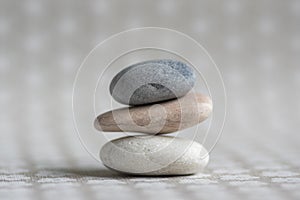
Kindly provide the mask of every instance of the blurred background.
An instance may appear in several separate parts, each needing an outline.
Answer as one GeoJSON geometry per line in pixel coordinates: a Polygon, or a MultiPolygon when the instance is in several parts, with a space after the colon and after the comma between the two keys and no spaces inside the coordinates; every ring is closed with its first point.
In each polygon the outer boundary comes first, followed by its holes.
{"type": "MultiPolygon", "coordinates": [[[[191,36],[206,48],[220,69],[227,91],[228,102],[226,123],[221,140],[211,155],[211,161],[206,172],[208,175],[202,179],[215,186],[204,188],[201,194],[205,196],[205,191],[209,191],[210,195],[234,198],[240,198],[244,195],[251,196],[254,192],[242,187],[243,184],[255,186],[255,195],[266,195],[270,198],[299,198],[300,172],[299,146],[300,110],[300,0],[256,0],[196,1],[155,0],[151,1],[127,0],[100,0],[96,1],[60,0],[47,1],[41,0],[0,0],[0,162],[0,185],[6,189],[0,191],[0,197],[19,197],[31,199],[36,195],[34,190],[25,189],[15,193],[8,193],[7,187],[26,187],[41,183],[66,183],[94,181],[98,178],[86,178],[85,174],[75,173],[73,169],[98,169],[99,165],[82,147],[75,133],[72,116],[72,86],[77,71],[85,56],[99,43],[111,35],[128,29],[149,26],[163,27],[177,30],[191,36]],[[70,171],[60,171],[54,169],[70,169],[70,171]]],[[[112,185],[120,185],[120,182],[107,181],[112,185]]],[[[63,194],[69,197],[75,190],[63,194]]],[[[200,186],[189,191],[201,190],[200,186]]]]}

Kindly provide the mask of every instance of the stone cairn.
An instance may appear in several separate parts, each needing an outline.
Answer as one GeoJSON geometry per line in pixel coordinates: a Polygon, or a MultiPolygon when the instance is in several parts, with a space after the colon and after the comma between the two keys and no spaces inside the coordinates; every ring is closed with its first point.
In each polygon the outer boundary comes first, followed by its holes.
{"type": "Polygon", "coordinates": [[[105,166],[116,171],[129,174],[142,175],[185,175],[197,173],[203,169],[208,163],[209,158],[208,153],[202,145],[194,141],[182,138],[170,136],[160,136],[164,134],[172,133],[192,127],[208,118],[212,110],[212,100],[207,96],[192,91],[196,81],[196,76],[192,68],[183,62],[169,59],[161,59],[159,60],[151,60],[135,64],[128,67],[119,72],[112,80],[110,86],[110,92],[113,98],[118,102],[122,104],[129,105],[129,107],[112,110],[102,114],[97,117],[94,124],[96,129],[105,132],[132,132],[145,133],[145,135],[127,136],[110,141],[103,146],[100,152],[100,158],[105,166]]]}

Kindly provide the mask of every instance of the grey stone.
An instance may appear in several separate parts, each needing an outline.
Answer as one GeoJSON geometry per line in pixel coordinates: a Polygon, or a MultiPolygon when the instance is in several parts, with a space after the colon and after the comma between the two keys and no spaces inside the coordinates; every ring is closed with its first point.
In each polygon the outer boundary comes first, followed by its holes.
{"type": "Polygon", "coordinates": [[[197,142],[182,138],[163,136],[128,136],[110,141],[103,146],[100,152],[100,158],[105,166],[115,171],[129,174],[142,175],[185,175],[194,174],[203,170],[208,163],[209,157],[207,150],[197,142]]]}
{"type": "Polygon", "coordinates": [[[194,71],[186,64],[180,61],[165,59],[160,60],[151,60],[135,64],[128,67],[119,72],[112,80],[110,87],[110,92],[114,99],[120,103],[128,105],[141,105],[164,101],[181,97],[188,93],[194,86],[196,78],[194,71]]]}

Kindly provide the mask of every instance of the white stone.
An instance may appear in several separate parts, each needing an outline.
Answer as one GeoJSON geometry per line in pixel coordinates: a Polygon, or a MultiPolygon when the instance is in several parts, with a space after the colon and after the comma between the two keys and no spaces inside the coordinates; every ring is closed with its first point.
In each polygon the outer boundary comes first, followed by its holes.
{"type": "Polygon", "coordinates": [[[197,142],[182,138],[167,136],[128,136],[130,137],[125,137],[114,140],[107,143],[103,146],[100,152],[100,158],[105,166],[113,170],[124,173],[139,175],[185,175],[194,174],[201,171],[208,163],[209,159],[208,153],[204,147],[197,142]]]}

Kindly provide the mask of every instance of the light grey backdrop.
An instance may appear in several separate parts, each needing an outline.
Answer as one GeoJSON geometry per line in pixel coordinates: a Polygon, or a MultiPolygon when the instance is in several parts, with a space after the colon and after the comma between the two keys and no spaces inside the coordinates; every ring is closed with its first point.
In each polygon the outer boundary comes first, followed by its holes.
{"type": "Polygon", "coordinates": [[[179,1],[166,0],[156,1],[121,0],[117,1],[76,1],[0,0],[0,170],[0,199],[52,199],[57,198],[66,199],[97,198],[106,199],[121,197],[131,199],[151,199],[160,193],[160,197],[176,199],[188,198],[195,199],[239,199],[243,198],[256,199],[266,198],[275,199],[300,199],[299,121],[300,115],[300,0],[273,0],[179,1]],[[223,76],[227,90],[228,100],[228,110],[227,121],[221,141],[211,155],[211,161],[206,171],[202,174],[188,177],[150,178],[124,177],[110,172],[90,157],[81,146],[76,136],[73,125],[71,104],[72,86],[78,67],[90,50],[100,42],[113,34],[124,30],[144,26],[156,26],[174,29],[190,35],[204,46],[215,60],[223,76]]]}

